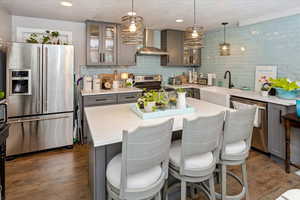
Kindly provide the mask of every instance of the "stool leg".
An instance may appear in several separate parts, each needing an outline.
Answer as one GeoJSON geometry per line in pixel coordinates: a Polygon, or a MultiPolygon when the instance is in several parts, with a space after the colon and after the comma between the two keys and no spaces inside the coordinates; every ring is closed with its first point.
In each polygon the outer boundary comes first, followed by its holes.
{"type": "Polygon", "coordinates": [[[168,179],[166,179],[164,185],[162,192],[162,199],[164,200],[168,200],[168,179]]]}
{"type": "Polygon", "coordinates": [[[108,200],[113,200],[113,199],[109,193],[108,194],[108,200]]]}
{"type": "Polygon", "coordinates": [[[159,191],[155,198],[155,200],[161,200],[161,193],[159,191]]]}
{"type": "Polygon", "coordinates": [[[209,182],[210,194],[210,200],[216,200],[215,194],[214,179],[214,175],[213,175],[209,178],[209,182]]]}
{"type": "Polygon", "coordinates": [[[221,165],[222,181],[221,185],[222,195],[222,200],[226,200],[227,191],[227,187],[226,174],[227,176],[226,172],[227,174],[226,169],[226,165],[224,164],[221,165]]]}
{"type": "Polygon", "coordinates": [[[246,163],[245,161],[242,165],[242,172],[243,178],[243,182],[246,192],[246,200],[250,200],[248,185],[247,178],[247,172],[246,163]]]}
{"type": "Polygon", "coordinates": [[[181,181],[181,200],[186,200],[186,182],[185,181],[181,181]]]}
{"type": "Polygon", "coordinates": [[[194,184],[191,184],[190,186],[191,198],[194,199],[196,198],[196,191],[195,193],[196,188],[195,188],[194,184]]]}

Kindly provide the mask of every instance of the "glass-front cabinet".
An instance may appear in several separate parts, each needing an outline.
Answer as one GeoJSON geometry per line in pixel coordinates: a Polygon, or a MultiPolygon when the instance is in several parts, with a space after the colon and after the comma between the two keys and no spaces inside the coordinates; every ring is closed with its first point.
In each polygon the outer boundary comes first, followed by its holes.
{"type": "Polygon", "coordinates": [[[185,46],[184,51],[184,64],[188,66],[191,65],[199,65],[201,62],[201,49],[194,49],[186,48],[185,46]]]}
{"type": "Polygon", "coordinates": [[[117,35],[116,24],[100,22],[96,22],[88,21],[87,23],[86,21],[87,31],[87,65],[116,65],[116,53],[117,35]]]}

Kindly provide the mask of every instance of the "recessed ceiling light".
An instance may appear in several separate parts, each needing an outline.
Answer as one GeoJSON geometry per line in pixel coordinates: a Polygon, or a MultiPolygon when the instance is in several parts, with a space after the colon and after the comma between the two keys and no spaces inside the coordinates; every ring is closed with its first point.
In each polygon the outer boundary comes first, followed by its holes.
{"type": "Polygon", "coordinates": [[[136,12],[133,12],[131,11],[127,13],[129,16],[136,16],[136,12]]]}
{"type": "Polygon", "coordinates": [[[177,24],[178,23],[181,23],[185,20],[181,19],[176,19],[177,24]]]}
{"type": "Polygon", "coordinates": [[[72,3],[68,1],[62,1],[59,3],[63,6],[67,7],[71,7],[72,5],[72,3]]]}

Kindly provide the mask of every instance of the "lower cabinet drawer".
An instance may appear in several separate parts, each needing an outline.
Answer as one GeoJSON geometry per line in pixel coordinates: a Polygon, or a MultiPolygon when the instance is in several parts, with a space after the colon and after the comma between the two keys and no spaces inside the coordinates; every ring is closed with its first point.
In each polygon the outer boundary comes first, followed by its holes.
{"type": "Polygon", "coordinates": [[[112,104],[117,104],[117,95],[115,94],[104,94],[106,95],[102,95],[88,96],[84,97],[84,106],[98,106],[112,104]]]}
{"type": "Polygon", "coordinates": [[[118,94],[118,102],[119,104],[126,103],[132,103],[137,102],[138,98],[140,98],[142,95],[142,93],[125,93],[123,94],[118,94]]]}

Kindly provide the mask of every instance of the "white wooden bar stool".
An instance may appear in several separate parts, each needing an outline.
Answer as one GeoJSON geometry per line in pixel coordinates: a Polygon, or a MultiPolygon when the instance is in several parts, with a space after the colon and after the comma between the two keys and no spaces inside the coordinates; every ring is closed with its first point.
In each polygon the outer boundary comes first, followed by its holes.
{"type": "Polygon", "coordinates": [[[132,132],[123,131],[122,154],[119,154],[112,159],[108,164],[106,174],[108,198],[110,200],[138,200],[151,199],[155,197],[157,200],[161,198],[160,192],[168,176],[169,151],[171,142],[173,119],[171,119],[161,124],[154,126],[140,127],[132,132]]]}
{"type": "Polygon", "coordinates": [[[300,189],[291,189],[293,190],[288,190],[288,191],[284,193],[278,198],[275,200],[299,200],[300,198],[300,189]]]}
{"type": "Polygon", "coordinates": [[[186,200],[186,191],[187,183],[198,183],[209,180],[210,189],[203,191],[211,200],[215,200],[215,194],[213,174],[214,171],[219,158],[221,138],[224,121],[225,112],[218,113],[218,115],[206,117],[201,117],[191,120],[184,119],[183,126],[182,140],[177,140],[171,144],[170,155],[170,166],[169,171],[172,176],[181,181],[181,183],[172,185],[168,190],[168,192],[172,192],[177,186],[181,186],[181,200],[186,200]]]}
{"type": "Polygon", "coordinates": [[[252,107],[234,112],[227,111],[226,114],[224,130],[223,142],[221,151],[221,155],[219,163],[221,166],[221,183],[222,195],[218,194],[216,195],[218,199],[227,200],[232,199],[237,200],[242,199],[246,194],[246,199],[250,200],[248,190],[247,176],[246,165],[246,158],[248,157],[251,145],[252,134],[253,130],[253,123],[256,111],[256,106],[252,106],[252,107]],[[231,196],[227,195],[227,174],[233,177],[241,184],[243,188],[241,193],[237,195],[231,196]],[[227,173],[227,166],[232,166],[235,165],[242,165],[242,171],[243,181],[238,176],[228,171],[227,173]]]}

